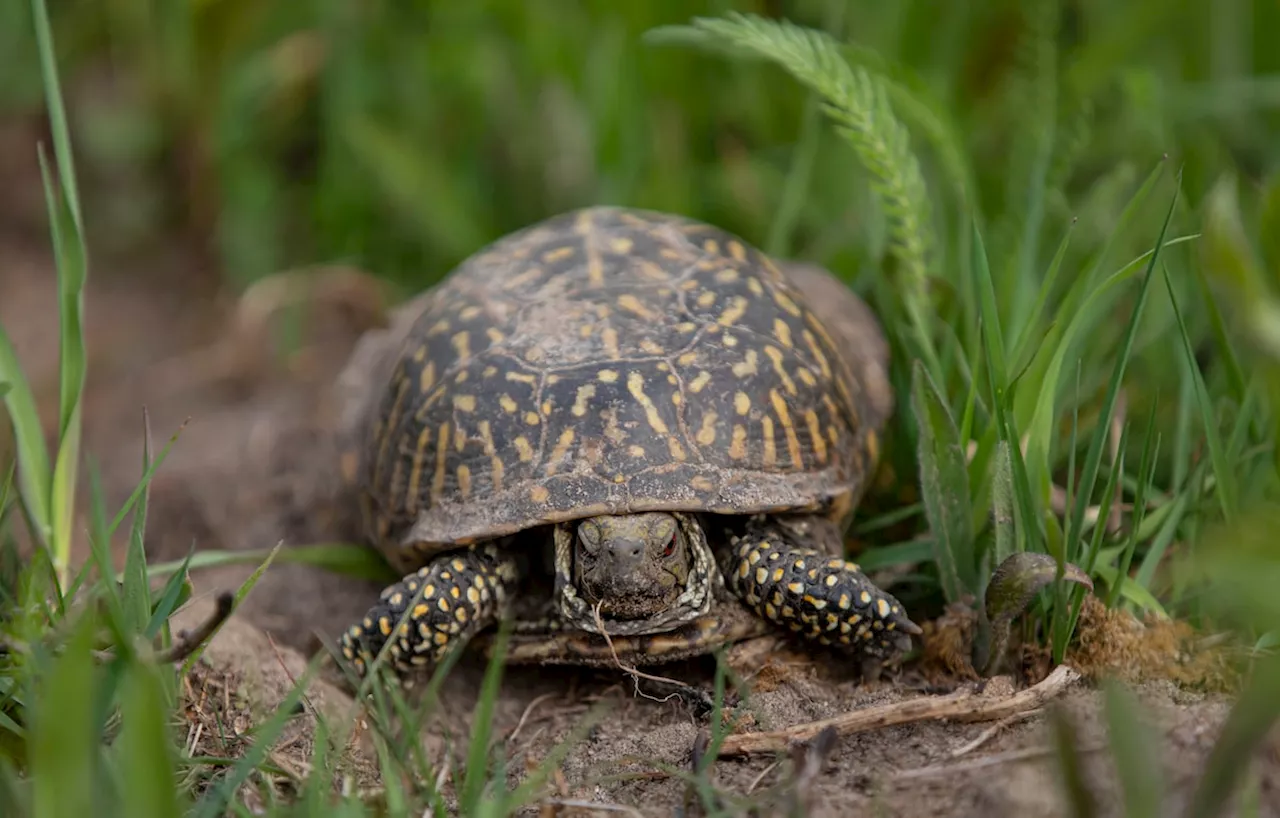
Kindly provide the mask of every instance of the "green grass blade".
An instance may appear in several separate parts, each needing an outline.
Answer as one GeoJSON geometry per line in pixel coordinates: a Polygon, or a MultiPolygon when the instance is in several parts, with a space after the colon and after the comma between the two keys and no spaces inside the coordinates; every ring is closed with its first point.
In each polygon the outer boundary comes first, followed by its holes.
{"type": "Polygon", "coordinates": [[[958,601],[966,594],[978,593],[977,568],[975,563],[967,464],[954,419],[923,364],[918,360],[913,369],[912,405],[918,428],[918,450],[921,490],[934,545],[934,560],[940,573],[943,590],[948,602],[958,601]]]}
{"type": "MultiPolygon", "coordinates": [[[[284,542],[279,542],[271,551],[255,571],[250,574],[237,590],[234,596],[232,612],[238,607],[251,591],[273,562],[284,542]]],[[[185,660],[181,669],[180,675],[185,676],[198,661],[203,654],[208,642],[207,641],[195,649],[185,660]]],[[[216,635],[216,631],[209,636],[210,641],[216,635]]]]}
{"type": "MultiPolygon", "coordinates": [[[[1153,250],[1125,331],[1125,336],[1117,356],[1081,472],[1079,490],[1071,509],[1067,531],[1067,545],[1069,549],[1081,539],[1085,511],[1090,501],[1100,468],[1103,451],[1123,378],[1133,347],[1141,317],[1157,261],[1175,209],[1181,187],[1181,173],[1178,173],[1176,186],[1153,250]]],[[[1053,656],[1055,662],[1061,662],[1071,635],[1071,629],[1066,627],[1068,616],[1075,617],[1083,600],[1082,593],[1072,590],[1071,611],[1055,610],[1053,656]]]]}
{"type": "Polygon", "coordinates": [[[150,578],[165,576],[186,568],[193,570],[226,566],[259,563],[269,557],[281,563],[309,565],[347,576],[374,581],[394,581],[400,578],[376,551],[366,545],[346,543],[324,543],[275,549],[219,550],[195,551],[183,559],[149,564],[147,571],[150,578]]]}
{"type": "Polygon", "coordinates": [[[1219,814],[1249,768],[1249,760],[1280,717],[1280,697],[1275,694],[1280,688],[1280,655],[1274,655],[1257,662],[1252,677],[1230,712],[1225,725],[1206,762],[1205,770],[1192,795],[1186,812],[1187,818],[1212,818],[1219,814]]]}
{"type": "Polygon", "coordinates": [[[129,667],[121,693],[121,732],[118,742],[121,780],[130,816],[141,818],[177,818],[181,817],[176,771],[176,757],[168,724],[169,698],[159,678],[160,669],[141,662],[132,662],[129,667]]]}
{"type": "Polygon", "coordinates": [[[19,492],[26,515],[35,527],[33,533],[41,543],[47,545],[52,537],[52,524],[49,506],[50,460],[34,396],[7,333],[0,326],[0,382],[7,384],[8,388],[3,397],[13,433],[17,456],[17,471],[19,492]]]}
{"type": "Polygon", "coordinates": [[[499,696],[510,632],[509,622],[504,621],[497,631],[492,653],[482,683],[473,720],[473,729],[470,737],[465,775],[459,796],[459,802],[464,814],[475,814],[490,778],[489,758],[493,716],[499,696]]]}
{"type": "MultiPolygon", "coordinates": [[[[132,632],[139,632],[147,625],[150,618],[152,605],[149,582],[146,570],[146,556],[144,543],[147,511],[150,485],[148,480],[135,509],[127,548],[123,579],[123,590],[125,610],[129,618],[128,626],[132,632]]],[[[142,468],[144,475],[150,466],[150,425],[144,414],[144,430],[142,468]]]]}
{"type": "Polygon", "coordinates": [[[1149,486],[1154,482],[1159,446],[1159,434],[1157,430],[1156,417],[1157,401],[1153,400],[1148,416],[1139,469],[1139,481],[1134,496],[1134,511],[1125,547],[1122,553],[1115,582],[1111,585],[1107,603],[1110,608],[1115,606],[1124,590],[1133,556],[1136,551],[1147,508],[1149,486]]]}
{"type": "Polygon", "coordinates": [[[29,743],[34,818],[81,818],[95,813],[95,794],[97,790],[97,746],[100,739],[100,727],[95,716],[98,672],[95,668],[92,653],[95,622],[86,615],[78,621],[62,655],[50,664],[47,677],[35,682],[29,743]]]}
{"type": "Polygon", "coordinates": [[[1215,480],[1215,490],[1224,516],[1228,522],[1235,518],[1238,508],[1235,474],[1231,464],[1228,460],[1217,418],[1217,414],[1200,370],[1195,360],[1195,353],[1166,268],[1164,278],[1169,297],[1177,322],[1183,350],[1191,369],[1191,375],[1197,402],[1205,428],[1205,433],[1215,480]]]}
{"type": "Polygon", "coordinates": [[[1115,682],[1105,684],[1104,703],[1110,743],[1115,760],[1124,800],[1126,818],[1160,818],[1164,788],[1158,756],[1151,751],[1159,744],[1159,738],[1140,718],[1140,705],[1131,692],[1115,682]]]}

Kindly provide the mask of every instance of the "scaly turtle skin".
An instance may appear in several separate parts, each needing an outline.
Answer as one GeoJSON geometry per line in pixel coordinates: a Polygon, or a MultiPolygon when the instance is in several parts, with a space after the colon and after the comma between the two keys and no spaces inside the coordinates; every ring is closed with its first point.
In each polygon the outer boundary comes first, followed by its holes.
{"type": "Polygon", "coordinates": [[[876,460],[878,434],[891,408],[886,378],[887,346],[866,306],[824,271],[796,265],[784,273],[771,259],[732,235],[700,222],[655,212],[599,207],[563,214],[505,237],[477,253],[419,299],[417,320],[358,359],[355,382],[364,399],[351,418],[363,431],[343,468],[358,487],[365,534],[405,576],[341,640],[342,653],[363,674],[388,640],[388,664],[403,677],[431,672],[445,656],[509,615],[517,626],[507,659],[516,662],[642,664],[670,660],[779,628],[879,663],[909,648],[917,628],[896,601],[841,556],[841,538],[876,460]]]}

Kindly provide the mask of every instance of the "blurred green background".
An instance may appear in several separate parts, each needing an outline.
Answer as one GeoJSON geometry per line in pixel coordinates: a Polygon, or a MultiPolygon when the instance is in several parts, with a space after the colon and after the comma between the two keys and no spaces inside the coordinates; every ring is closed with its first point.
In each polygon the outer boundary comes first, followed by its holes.
{"type": "MultiPolygon", "coordinates": [[[[1067,219],[1081,216],[1085,234],[1105,232],[1124,196],[1106,198],[1097,184],[1133,185],[1164,152],[1186,166],[1186,193],[1192,209],[1223,166],[1236,166],[1248,181],[1262,179],[1275,168],[1280,54],[1267,48],[1280,28],[1280,4],[1270,0],[1085,2],[792,2],[469,0],[465,2],[390,2],[386,0],[62,0],[51,7],[96,251],[175,237],[195,241],[234,286],[298,264],[346,261],[412,287],[431,282],[488,240],[555,212],[590,203],[617,203],[671,210],[714,221],[778,252],[828,263],[850,279],[880,262],[883,229],[869,202],[865,174],[830,126],[806,127],[806,95],[776,67],[643,41],[648,29],[736,9],[822,28],[854,44],[851,55],[903,80],[931,102],[936,125],[960,136],[943,150],[912,127],[933,195],[956,198],[963,178],[983,213],[1018,213],[1040,133],[1054,140],[1046,234],[1050,254],[1067,219]],[[817,133],[804,151],[810,178],[786,185],[807,127],[817,133]],[[1047,55],[1030,30],[1047,23],[1056,48],[1047,55]]],[[[0,113],[39,112],[41,92],[27,2],[0,5],[0,113]]]]}

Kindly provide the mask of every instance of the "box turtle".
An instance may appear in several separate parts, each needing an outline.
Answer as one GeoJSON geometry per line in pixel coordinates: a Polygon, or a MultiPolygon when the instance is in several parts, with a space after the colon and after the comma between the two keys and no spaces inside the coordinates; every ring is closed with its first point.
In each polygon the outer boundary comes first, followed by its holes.
{"type": "Polygon", "coordinates": [[[886,375],[888,350],[871,310],[827,272],[802,265],[782,266],[726,231],[687,218],[641,210],[597,206],[563,214],[505,236],[469,258],[415,303],[416,317],[355,368],[361,401],[343,471],[357,488],[364,534],[405,577],[384,590],[377,604],[342,636],[340,650],[361,675],[385,646],[387,662],[402,682],[435,669],[448,651],[461,648],[505,617],[514,622],[507,658],[511,662],[586,664],[662,662],[781,629],[877,665],[909,648],[918,628],[895,599],[843,558],[842,537],[877,458],[877,437],[892,407],[886,375]]]}

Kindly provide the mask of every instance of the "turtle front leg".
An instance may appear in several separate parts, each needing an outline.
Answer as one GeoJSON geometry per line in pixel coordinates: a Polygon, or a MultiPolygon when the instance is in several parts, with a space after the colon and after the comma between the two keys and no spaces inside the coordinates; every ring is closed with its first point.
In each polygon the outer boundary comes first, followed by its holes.
{"type": "Polygon", "coordinates": [[[721,568],[727,588],[753,611],[765,619],[811,640],[850,651],[877,668],[881,662],[911,649],[911,637],[923,631],[909,619],[899,600],[874,585],[856,564],[811,547],[786,526],[767,516],[758,516],[727,533],[729,547],[721,551],[721,568]]]}
{"type": "Polygon", "coordinates": [[[402,678],[431,674],[449,650],[462,649],[473,637],[499,620],[515,592],[520,570],[509,551],[492,544],[440,555],[417,571],[383,590],[378,601],[361,621],[344,632],[339,647],[361,676],[365,676],[384,645],[390,640],[385,663],[402,678]]]}

